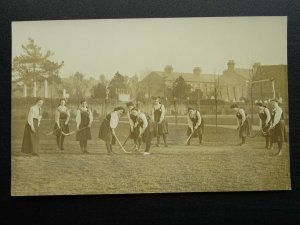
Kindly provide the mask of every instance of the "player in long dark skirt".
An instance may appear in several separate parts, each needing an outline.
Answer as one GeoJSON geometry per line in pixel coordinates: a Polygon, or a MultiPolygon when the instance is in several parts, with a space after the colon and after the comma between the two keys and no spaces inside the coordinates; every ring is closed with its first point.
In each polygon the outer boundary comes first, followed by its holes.
{"type": "Polygon", "coordinates": [[[158,97],[159,98],[154,98],[154,103],[152,111],[152,119],[154,122],[154,127],[155,133],[154,131],[154,136],[157,137],[157,146],[161,145],[160,144],[160,136],[162,136],[164,141],[164,146],[167,147],[168,147],[166,139],[166,135],[168,134],[168,125],[166,120],[165,119],[166,110],[164,105],[160,103],[160,98],[158,97]]]}
{"type": "Polygon", "coordinates": [[[79,141],[80,145],[81,152],[84,153],[88,153],[87,148],[87,141],[92,139],[91,136],[91,132],[90,128],[92,124],[93,120],[93,115],[91,111],[88,107],[87,101],[86,100],[82,100],[79,109],[77,110],[76,119],[77,130],[76,135],[76,141],[79,141]]]}
{"type": "Polygon", "coordinates": [[[42,115],[41,108],[43,104],[43,100],[41,98],[37,98],[35,105],[34,105],[30,108],[25,126],[24,134],[23,139],[21,150],[21,152],[30,155],[38,155],[40,149],[39,140],[39,128],[42,117],[42,115]]]}
{"type": "Polygon", "coordinates": [[[154,136],[154,128],[153,123],[151,120],[150,116],[149,116],[142,112],[137,108],[136,107],[132,109],[132,114],[136,116],[137,117],[137,121],[139,124],[139,135],[143,142],[145,143],[146,147],[144,153],[144,155],[148,155],[150,154],[151,142],[154,136]]]}
{"type": "Polygon", "coordinates": [[[116,142],[115,135],[116,137],[115,129],[117,128],[119,121],[120,117],[125,113],[125,109],[122,107],[117,107],[112,111],[114,112],[109,113],[106,117],[101,123],[98,137],[104,141],[105,141],[106,146],[108,155],[113,153],[112,147],[116,142]]]}
{"type": "Polygon", "coordinates": [[[132,102],[128,102],[126,105],[128,109],[127,117],[128,117],[130,127],[129,136],[130,139],[133,139],[134,143],[134,147],[135,151],[138,151],[141,145],[141,139],[139,136],[139,124],[137,121],[137,116],[133,115],[132,110],[135,107],[133,103],[132,102]]]}
{"type": "Polygon", "coordinates": [[[62,132],[67,133],[69,133],[69,128],[68,123],[70,118],[70,114],[68,109],[66,106],[66,101],[65,99],[61,99],[58,108],[56,109],[55,116],[54,134],[56,135],[56,141],[57,145],[60,150],[64,150],[64,143],[65,135],[62,134],[62,132]]]}
{"type": "Polygon", "coordinates": [[[187,134],[188,138],[192,133],[192,135],[193,136],[188,140],[187,145],[190,145],[190,143],[191,138],[192,138],[198,137],[199,141],[199,145],[203,144],[202,143],[202,139],[204,127],[204,123],[203,118],[198,110],[190,108],[188,108],[188,112],[187,117],[188,125],[187,134]]]}
{"type": "Polygon", "coordinates": [[[269,148],[271,144],[271,139],[269,130],[271,123],[271,117],[269,109],[263,104],[261,103],[256,103],[257,108],[258,106],[259,111],[258,116],[259,114],[260,124],[260,130],[262,131],[262,135],[264,136],[266,140],[266,144],[265,148],[269,148]]]}
{"type": "Polygon", "coordinates": [[[235,112],[235,113],[237,120],[238,128],[237,128],[239,131],[239,136],[242,140],[240,144],[241,146],[245,144],[246,142],[246,137],[249,136],[250,132],[248,118],[247,120],[247,115],[244,109],[240,108],[239,108],[237,104],[232,104],[230,108],[232,108],[235,112]]]}
{"type": "Polygon", "coordinates": [[[281,108],[278,104],[278,102],[276,99],[272,99],[274,100],[271,100],[272,109],[271,114],[271,125],[269,129],[271,133],[271,150],[273,147],[273,143],[277,143],[278,145],[278,155],[281,155],[282,153],[282,142],[286,142],[287,140],[287,136],[285,126],[284,118],[284,114],[281,108]]]}

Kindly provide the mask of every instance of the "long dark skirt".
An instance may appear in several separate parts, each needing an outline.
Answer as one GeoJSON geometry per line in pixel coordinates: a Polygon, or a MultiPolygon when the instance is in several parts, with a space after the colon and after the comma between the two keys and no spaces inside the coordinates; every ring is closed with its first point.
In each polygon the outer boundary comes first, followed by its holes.
{"type": "Polygon", "coordinates": [[[271,139],[272,143],[281,142],[287,142],[287,135],[286,131],[285,124],[284,120],[281,120],[271,131],[271,139]]]}
{"type": "Polygon", "coordinates": [[[151,144],[151,142],[154,136],[154,131],[155,131],[153,122],[151,122],[149,121],[148,125],[145,131],[142,135],[142,140],[146,145],[145,152],[150,152],[151,144]]]}
{"type": "Polygon", "coordinates": [[[164,134],[168,134],[168,124],[166,120],[165,119],[159,124],[158,122],[154,122],[154,135],[155,137],[160,136],[164,134]]]}
{"type": "Polygon", "coordinates": [[[28,154],[38,154],[40,148],[39,143],[39,133],[38,120],[36,119],[33,120],[35,131],[34,133],[31,129],[31,126],[26,122],[23,139],[22,145],[21,152],[28,154]]]}
{"type": "Polygon", "coordinates": [[[140,132],[140,126],[139,125],[135,127],[134,126],[133,131],[129,130],[129,138],[132,139],[138,139],[140,132]]]}
{"type": "Polygon", "coordinates": [[[266,124],[267,123],[263,122],[262,127],[262,133],[263,131],[262,136],[267,137],[271,136],[270,135],[270,131],[269,130],[271,123],[270,122],[266,124]]]}
{"type": "Polygon", "coordinates": [[[110,126],[110,121],[109,121],[106,119],[104,119],[101,124],[100,127],[99,133],[98,137],[107,143],[114,145],[116,143],[116,139],[115,138],[112,134],[112,130],[110,126]]]}
{"type": "Polygon", "coordinates": [[[79,130],[76,134],[76,141],[82,141],[91,140],[92,138],[91,139],[91,134],[90,127],[86,127],[89,125],[85,124],[80,124],[79,128],[80,132],[79,130]],[[81,129],[83,130],[80,130],[81,129]]]}
{"type": "Polygon", "coordinates": [[[65,121],[67,120],[59,120],[60,125],[60,129],[58,129],[58,127],[57,123],[55,123],[54,128],[54,135],[59,136],[61,136],[61,131],[65,133],[69,133],[70,132],[69,129],[68,123],[66,126],[65,121]]]}
{"type": "Polygon", "coordinates": [[[240,138],[249,136],[250,135],[250,131],[248,119],[246,119],[243,125],[243,126],[240,127],[239,132],[239,136],[240,138]]]}
{"type": "Polygon", "coordinates": [[[154,126],[153,122],[149,122],[149,123],[145,131],[142,135],[142,140],[144,143],[148,143],[151,142],[154,137],[154,126]]]}

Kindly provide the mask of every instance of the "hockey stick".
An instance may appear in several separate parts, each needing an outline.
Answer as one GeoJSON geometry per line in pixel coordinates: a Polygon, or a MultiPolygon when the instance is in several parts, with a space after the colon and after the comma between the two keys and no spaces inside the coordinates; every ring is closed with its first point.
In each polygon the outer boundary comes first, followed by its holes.
{"type": "Polygon", "coordinates": [[[257,133],[251,136],[250,135],[247,137],[251,138],[255,138],[257,135],[262,133],[263,134],[265,133],[261,130],[257,131],[259,132],[255,132],[257,133]]]}
{"type": "Polygon", "coordinates": [[[75,130],[71,132],[67,133],[65,133],[62,131],[61,130],[62,135],[67,136],[74,134],[85,129],[89,128],[90,127],[85,127],[78,130],[75,130]]]}
{"type": "Polygon", "coordinates": [[[130,154],[131,153],[125,150],[125,149],[115,134],[114,136],[120,146],[124,153],[126,153],[130,154]]]}
{"type": "Polygon", "coordinates": [[[185,146],[191,138],[194,133],[196,129],[194,129],[193,132],[192,131],[189,137],[188,137],[184,144],[185,146]]]}

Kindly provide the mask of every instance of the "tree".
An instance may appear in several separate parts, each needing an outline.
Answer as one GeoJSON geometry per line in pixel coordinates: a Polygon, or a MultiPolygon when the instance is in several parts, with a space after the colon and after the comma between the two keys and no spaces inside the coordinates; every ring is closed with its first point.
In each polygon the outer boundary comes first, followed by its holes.
{"type": "Polygon", "coordinates": [[[192,86],[186,83],[183,77],[181,76],[180,76],[175,80],[174,84],[173,91],[174,98],[175,97],[179,99],[185,99],[190,96],[192,86]]]}
{"type": "Polygon", "coordinates": [[[63,61],[59,63],[51,61],[49,58],[55,54],[49,50],[45,53],[42,53],[41,48],[35,44],[34,39],[29,38],[27,45],[21,45],[24,53],[19,56],[14,57],[13,61],[12,70],[15,80],[23,81],[26,85],[30,86],[34,83],[39,82],[43,82],[46,78],[50,84],[57,83],[61,82],[59,75],[59,71],[65,63],[63,61]]]}
{"type": "Polygon", "coordinates": [[[98,85],[93,86],[92,91],[92,98],[96,99],[103,100],[106,98],[106,90],[107,90],[105,85],[101,83],[96,84],[98,85]]]}
{"type": "Polygon", "coordinates": [[[70,94],[70,98],[78,102],[78,103],[83,99],[87,97],[88,91],[90,86],[89,81],[90,80],[85,79],[85,77],[82,73],[78,72],[76,72],[76,73],[70,76],[64,83],[64,87],[69,94],[70,94]]]}
{"type": "Polygon", "coordinates": [[[116,99],[118,98],[117,89],[126,89],[128,88],[128,84],[127,83],[128,79],[124,76],[117,72],[114,76],[110,82],[108,87],[109,91],[109,98],[112,99],[116,99]]]}
{"type": "Polygon", "coordinates": [[[139,79],[138,81],[138,77],[139,76],[136,75],[132,76],[130,79],[129,77],[129,81],[128,85],[131,91],[131,96],[133,99],[137,99],[137,93],[139,88],[138,85],[139,87],[138,83],[139,79]]]}
{"type": "Polygon", "coordinates": [[[106,86],[108,84],[108,80],[107,80],[105,75],[101,74],[99,77],[99,82],[106,86]]]}

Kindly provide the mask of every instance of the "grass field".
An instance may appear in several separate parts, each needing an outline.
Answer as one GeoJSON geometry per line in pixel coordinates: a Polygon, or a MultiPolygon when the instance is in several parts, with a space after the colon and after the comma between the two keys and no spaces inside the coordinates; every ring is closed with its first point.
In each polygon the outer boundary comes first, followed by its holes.
{"type": "MultiPolygon", "coordinates": [[[[74,135],[67,137],[65,143],[66,150],[61,151],[56,148],[55,137],[41,134],[41,151],[38,157],[24,156],[20,151],[25,122],[21,120],[14,120],[12,124],[12,158],[11,195],[49,195],[82,194],[146,193],[169,192],[233,191],[270,190],[290,190],[289,158],[288,145],[284,144],[283,155],[275,156],[277,149],[271,150],[264,149],[264,141],[263,137],[248,138],[246,146],[236,146],[239,141],[235,130],[219,127],[217,134],[214,127],[206,126],[202,146],[197,146],[197,139],[192,139],[191,146],[183,146],[186,137],[186,126],[170,124],[169,128],[170,132],[168,136],[169,147],[152,147],[150,156],[144,156],[140,154],[125,154],[118,147],[114,146],[115,155],[107,155],[104,143],[97,138],[100,122],[94,122],[92,129],[93,140],[88,142],[89,154],[81,154],[74,135]]],[[[122,143],[128,133],[128,124],[120,123],[116,133],[122,143]]],[[[44,120],[41,124],[41,133],[46,133],[52,130],[53,122],[44,120]]],[[[132,146],[131,140],[124,146],[128,151],[132,146]]],[[[71,131],[75,128],[75,124],[71,121],[70,126],[71,131]]],[[[185,122],[183,118],[179,120],[180,125],[185,122]]],[[[152,140],[154,145],[156,140],[152,140]]]]}

